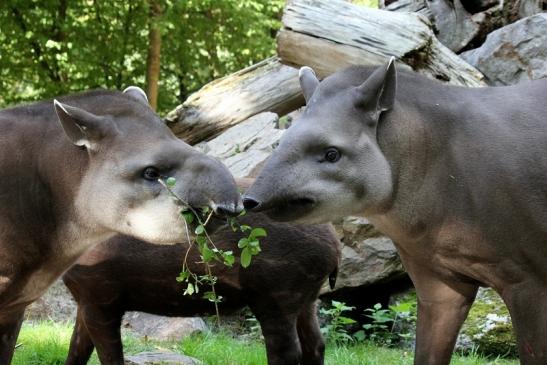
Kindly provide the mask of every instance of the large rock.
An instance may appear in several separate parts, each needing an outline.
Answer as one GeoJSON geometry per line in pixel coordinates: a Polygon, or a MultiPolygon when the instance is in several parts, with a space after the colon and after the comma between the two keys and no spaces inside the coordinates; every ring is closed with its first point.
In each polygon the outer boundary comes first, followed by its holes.
{"type": "Polygon", "coordinates": [[[523,80],[538,79],[547,76],[547,29],[547,14],[543,13],[526,18],[497,30],[489,34],[485,42],[481,47],[461,54],[462,58],[482,72],[490,85],[506,85],[515,84],[523,80]]]}
{"type": "Polygon", "coordinates": [[[74,321],[76,317],[76,312],[77,306],[72,296],[60,278],[47,290],[48,291],[28,307],[25,312],[25,319],[38,321],[49,320],[59,322],[63,322],[74,321]]]}
{"type": "Polygon", "coordinates": [[[336,290],[343,288],[352,288],[385,282],[403,275],[404,271],[395,247],[392,241],[374,228],[365,218],[349,216],[343,219],[341,222],[334,225],[343,243],[342,254],[336,286],[336,290]]]}
{"type": "Polygon", "coordinates": [[[166,317],[140,312],[128,312],[124,317],[123,326],[143,336],[160,341],[168,341],[179,340],[194,333],[208,330],[205,323],[200,317],[166,317]]]}
{"type": "Polygon", "coordinates": [[[194,358],[184,355],[172,352],[162,351],[156,352],[144,352],[131,356],[126,356],[125,363],[127,365],[202,365],[202,362],[194,358]]]}
{"type": "Polygon", "coordinates": [[[265,112],[252,117],[241,123],[229,129],[217,137],[207,142],[203,142],[195,146],[195,147],[208,154],[221,160],[230,170],[235,177],[247,177],[254,174],[254,170],[266,160],[277,145],[284,131],[278,128],[278,117],[275,113],[265,112]]]}

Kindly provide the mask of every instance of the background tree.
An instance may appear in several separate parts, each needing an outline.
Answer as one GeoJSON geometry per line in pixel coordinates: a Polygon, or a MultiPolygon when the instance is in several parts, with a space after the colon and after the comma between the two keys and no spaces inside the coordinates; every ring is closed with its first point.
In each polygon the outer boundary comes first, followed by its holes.
{"type": "Polygon", "coordinates": [[[161,38],[161,67],[159,71],[158,111],[162,113],[171,109],[206,82],[254,63],[275,53],[275,33],[278,26],[284,0],[149,0],[159,6],[161,13],[152,22],[149,1],[143,0],[129,1],[79,0],[2,0],[0,6],[0,107],[98,87],[121,89],[131,84],[145,87],[149,44],[149,25],[157,25],[161,38]]]}

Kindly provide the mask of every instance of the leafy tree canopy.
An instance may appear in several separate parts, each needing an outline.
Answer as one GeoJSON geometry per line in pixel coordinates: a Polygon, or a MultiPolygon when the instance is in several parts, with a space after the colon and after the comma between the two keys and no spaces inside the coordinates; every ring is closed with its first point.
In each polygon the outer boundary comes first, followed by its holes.
{"type": "MultiPolygon", "coordinates": [[[[0,8],[0,106],[12,105],[24,101],[36,100],[98,87],[121,89],[129,85],[144,86],[148,45],[149,1],[143,0],[121,1],[90,0],[1,0],[0,8]]],[[[161,13],[159,21],[162,36],[160,86],[158,111],[163,113],[173,108],[206,82],[250,65],[275,53],[275,32],[279,27],[284,0],[154,0],[160,3],[161,13]]]]}

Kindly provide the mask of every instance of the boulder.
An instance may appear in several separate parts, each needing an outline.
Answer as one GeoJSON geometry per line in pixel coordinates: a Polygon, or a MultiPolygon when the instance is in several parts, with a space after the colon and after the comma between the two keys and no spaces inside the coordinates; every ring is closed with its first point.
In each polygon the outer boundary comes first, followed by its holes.
{"type": "Polygon", "coordinates": [[[547,32],[547,13],[542,13],[521,20],[490,33],[483,45],[479,48],[465,52],[460,55],[466,61],[481,71],[490,85],[512,85],[524,80],[537,79],[547,76],[547,32]]]}
{"type": "Polygon", "coordinates": [[[202,365],[202,362],[194,358],[184,355],[172,352],[162,351],[156,352],[144,352],[131,356],[127,356],[125,360],[125,365],[202,365]]]}
{"type": "Polygon", "coordinates": [[[392,241],[374,228],[365,218],[350,216],[345,218],[340,222],[334,225],[343,243],[342,253],[336,287],[336,291],[343,288],[352,288],[387,282],[404,274],[404,269],[401,263],[395,247],[392,241]]]}
{"type": "Polygon", "coordinates": [[[166,317],[140,312],[129,312],[125,314],[122,326],[150,339],[161,341],[168,341],[179,340],[194,333],[208,330],[205,323],[200,317],[166,317]]]}
{"type": "Polygon", "coordinates": [[[211,141],[199,143],[195,147],[208,154],[221,160],[230,170],[233,175],[239,178],[248,177],[254,174],[256,167],[261,165],[269,156],[278,143],[284,131],[278,128],[278,116],[274,113],[266,112],[254,116],[239,124],[229,129],[211,141]]]}
{"type": "Polygon", "coordinates": [[[25,319],[28,320],[40,321],[49,320],[57,322],[67,322],[75,320],[77,307],[73,297],[60,278],[47,290],[48,291],[28,307],[25,312],[25,319]]]}

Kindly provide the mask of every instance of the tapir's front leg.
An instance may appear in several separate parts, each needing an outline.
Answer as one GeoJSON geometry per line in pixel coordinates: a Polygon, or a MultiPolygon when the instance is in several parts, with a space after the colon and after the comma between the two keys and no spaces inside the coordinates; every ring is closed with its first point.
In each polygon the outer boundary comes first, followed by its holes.
{"type": "Polygon", "coordinates": [[[429,271],[422,265],[403,259],[404,264],[416,288],[418,300],[418,308],[415,359],[415,365],[449,365],[458,333],[464,321],[475,298],[478,287],[474,285],[457,282],[443,281],[436,274],[429,271]]]}
{"type": "Polygon", "coordinates": [[[525,282],[516,283],[505,288],[501,294],[510,312],[519,347],[519,357],[521,364],[528,365],[542,365],[547,364],[547,342],[545,335],[547,328],[547,287],[541,282],[534,280],[528,280],[525,282]]]}
{"type": "Polygon", "coordinates": [[[0,365],[10,365],[13,354],[16,342],[23,321],[24,313],[24,309],[23,311],[6,316],[0,320],[0,365]]]}

